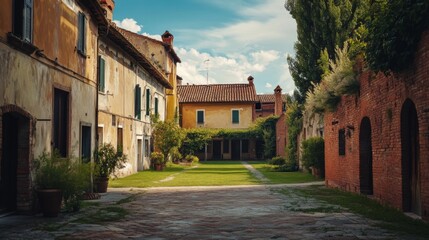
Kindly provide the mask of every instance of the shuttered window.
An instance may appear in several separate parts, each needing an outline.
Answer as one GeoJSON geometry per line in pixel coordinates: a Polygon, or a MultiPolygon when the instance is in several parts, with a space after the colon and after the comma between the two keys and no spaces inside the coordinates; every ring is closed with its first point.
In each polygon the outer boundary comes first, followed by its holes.
{"type": "Polygon", "coordinates": [[[78,15],[78,40],[77,49],[79,53],[84,54],[86,53],[86,19],[85,15],[81,12],[79,12],[78,15]]]}
{"type": "Polygon", "coordinates": [[[149,116],[150,114],[150,89],[146,89],[146,116],[149,116]]]}
{"type": "Polygon", "coordinates": [[[98,91],[103,92],[105,91],[105,60],[100,56],[98,56],[99,69],[98,78],[98,91]]]}
{"type": "Polygon", "coordinates": [[[13,14],[13,34],[18,37],[27,42],[32,42],[33,20],[33,0],[16,0],[13,5],[14,9],[13,14]]]}
{"type": "Polygon", "coordinates": [[[238,124],[239,122],[239,110],[232,110],[232,123],[234,124],[238,124]]]}
{"type": "Polygon", "coordinates": [[[157,117],[159,113],[158,110],[158,98],[155,98],[155,114],[157,117]]]}
{"type": "Polygon", "coordinates": [[[204,110],[197,110],[197,124],[204,124],[204,110]]]}
{"type": "Polygon", "coordinates": [[[135,118],[141,120],[141,87],[137,84],[135,88],[135,118]]]}

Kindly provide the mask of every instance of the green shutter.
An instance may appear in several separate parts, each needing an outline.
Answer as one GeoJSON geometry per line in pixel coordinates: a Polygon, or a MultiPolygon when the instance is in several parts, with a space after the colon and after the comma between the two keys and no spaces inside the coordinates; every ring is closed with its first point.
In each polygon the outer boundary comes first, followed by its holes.
{"type": "Polygon", "coordinates": [[[85,54],[86,48],[85,40],[86,38],[86,20],[85,15],[81,12],[79,12],[78,15],[78,51],[83,54],[85,54]]]}
{"type": "Polygon", "coordinates": [[[158,116],[158,98],[155,98],[155,115],[158,116]]]}
{"type": "Polygon", "coordinates": [[[239,111],[237,110],[232,110],[232,123],[239,123],[239,111]]]}
{"type": "Polygon", "coordinates": [[[139,85],[137,84],[135,88],[135,118],[139,119],[140,121],[141,117],[141,89],[139,85]]]}
{"type": "Polygon", "coordinates": [[[203,124],[204,122],[204,111],[197,111],[197,123],[199,124],[203,124]]]}
{"type": "Polygon", "coordinates": [[[149,116],[150,114],[150,89],[146,89],[146,115],[149,116]]]}
{"type": "Polygon", "coordinates": [[[98,84],[99,84],[98,89],[100,92],[104,92],[105,90],[105,60],[100,56],[98,56],[99,68],[98,81],[99,79],[98,84]]]}

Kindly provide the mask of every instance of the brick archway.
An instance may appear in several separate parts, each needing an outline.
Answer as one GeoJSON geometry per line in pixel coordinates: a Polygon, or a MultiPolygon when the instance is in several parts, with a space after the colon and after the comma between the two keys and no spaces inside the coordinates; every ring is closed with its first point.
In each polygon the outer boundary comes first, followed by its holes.
{"type": "Polygon", "coordinates": [[[373,169],[372,165],[373,160],[372,151],[371,125],[369,117],[364,117],[361,122],[360,126],[359,141],[359,157],[360,161],[359,166],[360,190],[361,194],[372,195],[373,193],[373,169]]]}
{"type": "Polygon", "coordinates": [[[0,185],[0,210],[7,211],[13,210],[22,211],[31,211],[32,207],[32,198],[30,168],[31,142],[32,130],[36,120],[28,113],[22,109],[14,105],[7,105],[0,108],[0,128],[1,132],[0,137],[0,172],[1,176],[0,185]]]}
{"type": "Polygon", "coordinates": [[[402,106],[401,115],[401,146],[402,158],[401,162],[402,172],[402,190],[403,210],[416,213],[416,214],[421,215],[421,192],[419,158],[419,126],[417,113],[415,105],[410,99],[407,99],[402,106]]]}

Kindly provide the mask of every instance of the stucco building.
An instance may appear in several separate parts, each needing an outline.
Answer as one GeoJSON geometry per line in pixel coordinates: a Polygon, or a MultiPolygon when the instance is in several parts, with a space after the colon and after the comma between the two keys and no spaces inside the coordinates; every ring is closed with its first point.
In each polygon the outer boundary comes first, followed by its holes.
{"type": "Polygon", "coordinates": [[[381,73],[377,74],[365,70],[358,66],[359,72],[360,91],[358,96],[342,97],[336,112],[325,114],[324,120],[326,185],[346,190],[372,196],[379,201],[388,204],[405,212],[411,212],[425,219],[429,219],[429,108],[429,99],[428,95],[429,85],[429,34],[427,30],[422,36],[413,64],[405,71],[387,76],[381,73]]]}
{"type": "Polygon", "coordinates": [[[24,0],[4,0],[0,12],[0,96],[0,167],[0,210],[32,211],[33,207],[33,179],[32,168],[33,160],[45,151],[50,152],[57,150],[62,157],[76,156],[87,162],[90,159],[96,143],[97,63],[97,38],[106,32],[107,24],[103,11],[97,1],[51,0],[40,1],[24,0]]]}

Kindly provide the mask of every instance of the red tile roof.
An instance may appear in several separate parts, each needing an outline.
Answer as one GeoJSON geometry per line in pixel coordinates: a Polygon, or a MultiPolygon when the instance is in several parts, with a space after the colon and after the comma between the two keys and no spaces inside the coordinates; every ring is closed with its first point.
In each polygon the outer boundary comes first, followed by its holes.
{"type": "Polygon", "coordinates": [[[182,63],[181,62],[181,60],[176,53],[174,49],[170,44],[166,43],[163,42],[153,38],[136,33],[129,31],[125,29],[121,28],[122,32],[133,41],[139,41],[142,39],[146,39],[159,44],[165,47],[166,50],[171,56],[174,60],[176,62],[182,63]]]}
{"type": "Polygon", "coordinates": [[[209,85],[179,85],[178,87],[179,103],[214,103],[237,102],[254,102],[258,101],[254,85],[252,84],[213,84],[209,85]]]}
{"type": "MultiPolygon", "coordinates": [[[[274,103],[275,101],[275,95],[273,94],[258,94],[257,96],[259,101],[262,103],[274,103]]],[[[284,102],[286,102],[286,96],[287,96],[286,94],[282,94],[283,103],[284,102]]]]}
{"type": "Polygon", "coordinates": [[[116,26],[114,23],[110,22],[109,29],[107,37],[112,41],[119,45],[124,50],[137,60],[139,64],[145,68],[148,72],[152,74],[157,81],[165,87],[169,89],[173,89],[173,86],[169,82],[165,75],[160,72],[148,59],[145,55],[136,48],[132,43],[126,34],[124,34],[124,30],[116,26]]]}

